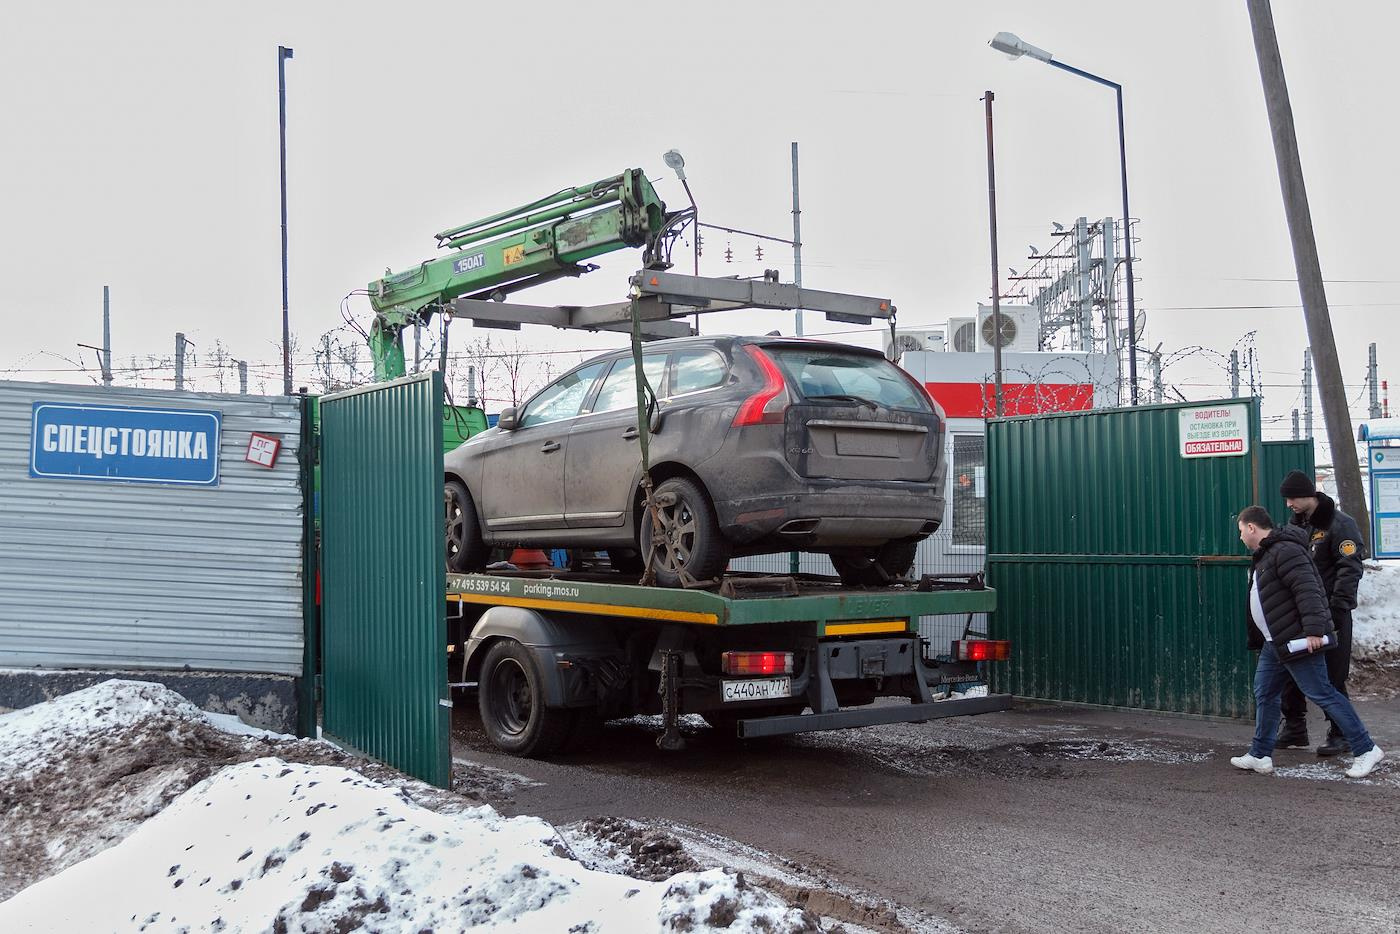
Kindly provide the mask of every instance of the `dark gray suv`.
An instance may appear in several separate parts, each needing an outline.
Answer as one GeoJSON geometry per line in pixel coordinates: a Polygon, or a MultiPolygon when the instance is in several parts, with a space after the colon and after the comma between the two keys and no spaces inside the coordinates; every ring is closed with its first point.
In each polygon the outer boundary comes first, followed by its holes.
{"type": "Polygon", "coordinates": [[[630,350],[613,352],[588,361],[551,383],[518,409],[504,409],[496,427],[470,439],[445,457],[448,568],[456,573],[482,568],[492,546],[606,549],[615,567],[637,573],[649,548],[658,551],[656,582],[669,587],[719,577],[731,557],[796,550],[828,554],[843,581],[855,585],[876,586],[909,572],[918,541],[937,531],[943,512],[944,414],[919,383],[876,351],[823,341],[768,337],[710,336],[649,343],[644,349],[643,370],[658,400],[649,423],[651,473],[664,517],[662,535],[653,536],[652,521],[643,508],[634,362],[630,350]]]}

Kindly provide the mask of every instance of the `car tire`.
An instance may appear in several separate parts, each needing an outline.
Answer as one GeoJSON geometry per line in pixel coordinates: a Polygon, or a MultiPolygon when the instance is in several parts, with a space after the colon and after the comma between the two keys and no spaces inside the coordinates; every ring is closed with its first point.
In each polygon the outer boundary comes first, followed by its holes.
{"type": "Polygon", "coordinates": [[[479,674],[478,705],[483,727],[493,745],[510,754],[530,758],[547,756],[559,749],[570,737],[576,718],[574,710],[546,707],[542,676],[531,653],[517,641],[506,639],[496,643],[489,649],[479,674]]]}
{"type": "Polygon", "coordinates": [[[685,574],[697,581],[706,581],[719,577],[728,565],[729,544],[722,535],[711,500],[695,481],[683,477],[676,477],[665,481],[656,487],[655,496],[660,497],[675,494],[674,505],[660,507],[667,519],[677,525],[675,550],[668,549],[658,540],[654,541],[650,511],[644,511],[641,523],[641,556],[655,570],[655,582],[662,587],[682,587],[685,574]]]}
{"type": "Polygon", "coordinates": [[[861,587],[879,587],[905,577],[913,566],[919,542],[889,542],[865,553],[837,553],[830,556],[833,565],[844,585],[861,587]]]}
{"type": "Polygon", "coordinates": [[[490,550],[482,538],[479,521],[472,498],[465,485],[459,480],[451,479],[444,484],[446,566],[450,573],[466,573],[482,569],[487,563],[490,550]]]}
{"type": "Polygon", "coordinates": [[[617,571],[628,574],[639,574],[644,571],[645,563],[640,553],[631,549],[606,549],[611,567],[617,571]]]}

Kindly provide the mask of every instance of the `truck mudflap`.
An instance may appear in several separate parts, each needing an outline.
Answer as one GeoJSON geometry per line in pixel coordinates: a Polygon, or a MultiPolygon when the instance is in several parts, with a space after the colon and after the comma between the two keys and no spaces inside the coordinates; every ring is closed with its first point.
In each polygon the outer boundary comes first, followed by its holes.
{"type": "Polygon", "coordinates": [[[943,701],[880,705],[827,712],[738,720],[737,733],[740,738],[768,737],[896,723],[913,722],[994,712],[1007,709],[1012,705],[1012,694],[997,694],[980,697],[953,699],[943,701]]]}

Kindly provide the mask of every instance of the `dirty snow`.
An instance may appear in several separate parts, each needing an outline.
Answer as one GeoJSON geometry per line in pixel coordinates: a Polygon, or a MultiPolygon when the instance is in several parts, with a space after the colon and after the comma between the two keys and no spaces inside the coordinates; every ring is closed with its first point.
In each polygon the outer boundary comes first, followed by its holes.
{"type": "Polygon", "coordinates": [[[531,817],[503,818],[489,806],[432,809],[444,793],[408,780],[399,788],[337,765],[288,761],[275,755],[251,756],[261,748],[343,757],[320,750],[328,744],[219,733],[212,719],[163,686],[132,682],[110,682],[0,717],[0,777],[7,855],[28,887],[0,906],[0,930],[202,931],[459,930],[470,927],[591,932],[659,930],[817,931],[816,917],[747,882],[741,872],[687,870],[653,882],[595,870],[579,862],[549,823],[531,817]],[[128,753],[115,776],[103,768],[124,742],[128,753]]]}
{"type": "Polygon", "coordinates": [[[722,866],[733,869],[819,916],[823,923],[849,934],[873,934],[880,931],[898,931],[904,934],[961,934],[961,930],[945,922],[849,887],[839,881],[818,875],[791,860],[708,831],[670,821],[648,822],[616,818],[593,818],[560,827],[569,848],[587,867],[647,878],[663,866],[722,866]]]}
{"type": "Polygon", "coordinates": [[[1358,606],[1353,613],[1353,654],[1360,658],[1400,658],[1400,561],[1368,562],[1358,590],[1358,606]]]}
{"type": "Polygon", "coordinates": [[[1283,778],[1322,781],[1343,781],[1348,784],[1369,785],[1380,785],[1400,787],[1400,766],[1387,753],[1387,759],[1383,760],[1370,775],[1362,779],[1354,779],[1346,777],[1345,770],[1351,765],[1352,757],[1345,757],[1323,762],[1315,762],[1289,766],[1276,766],[1273,774],[1283,778]]]}

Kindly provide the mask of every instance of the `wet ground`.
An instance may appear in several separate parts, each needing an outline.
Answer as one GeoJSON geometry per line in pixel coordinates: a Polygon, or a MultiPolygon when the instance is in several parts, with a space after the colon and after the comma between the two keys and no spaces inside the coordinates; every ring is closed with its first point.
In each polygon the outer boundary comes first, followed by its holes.
{"type": "Polygon", "coordinates": [[[862,928],[891,931],[1238,931],[1274,929],[1396,931],[1400,920],[1400,707],[1394,699],[1370,698],[1357,704],[1380,745],[1395,752],[1367,781],[1346,780],[1341,761],[1319,760],[1311,750],[1280,752],[1276,777],[1238,772],[1227,761],[1247,746],[1251,725],[1095,709],[1036,705],[974,717],[741,743],[687,717],[688,749],[678,754],[658,751],[659,719],[642,718],[610,724],[570,753],[543,763],[502,756],[485,740],[472,702],[454,710],[453,748],[460,766],[490,766],[505,791],[475,790],[504,812],[544,816],[573,835],[587,826],[591,859],[668,861],[690,859],[739,865],[825,916],[862,928]]]}

